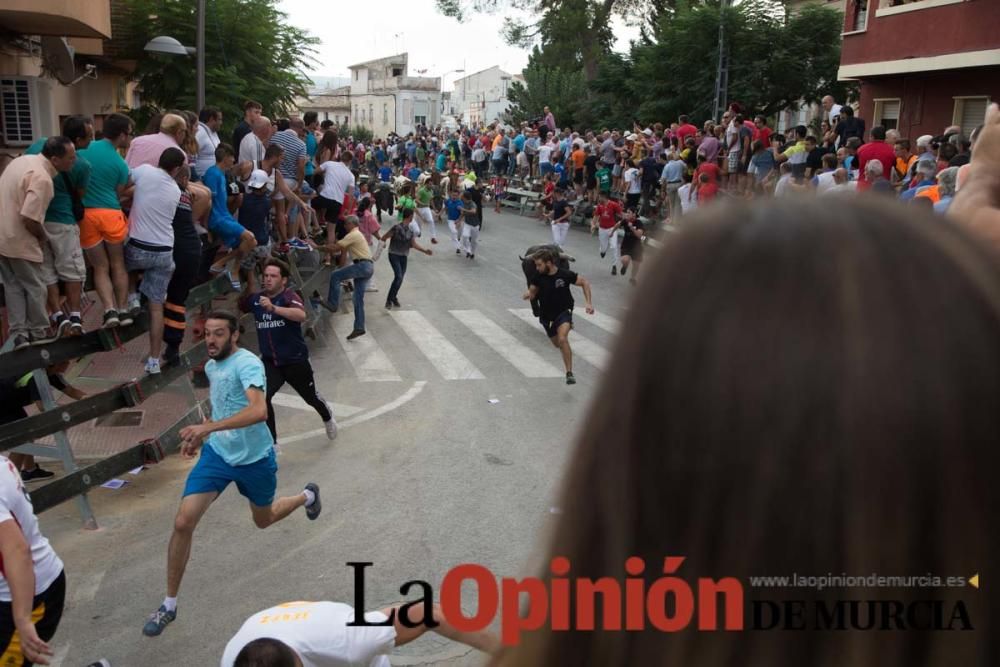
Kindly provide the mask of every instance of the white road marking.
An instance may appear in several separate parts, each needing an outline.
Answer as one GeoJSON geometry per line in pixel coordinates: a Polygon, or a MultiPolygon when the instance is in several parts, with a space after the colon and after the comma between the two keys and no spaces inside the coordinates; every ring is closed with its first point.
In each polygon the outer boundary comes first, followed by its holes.
{"type": "Polygon", "coordinates": [[[345,337],[353,331],[353,316],[336,315],[332,319],[336,338],[346,354],[360,381],[400,381],[401,379],[391,361],[370,332],[349,342],[345,337]]]}
{"type": "MultiPolygon", "coordinates": [[[[571,330],[570,341],[574,356],[578,355],[586,361],[597,368],[603,370],[607,364],[608,352],[603,347],[571,330]]],[[[511,313],[528,323],[533,325],[538,329],[542,329],[540,322],[533,314],[531,309],[509,309],[511,313]]]]}
{"type": "MultiPolygon", "coordinates": [[[[370,420],[392,411],[409,402],[419,394],[427,383],[426,381],[417,381],[404,393],[392,401],[367,412],[362,413],[338,423],[338,432],[370,420]]],[[[317,429],[292,436],[279,438],[282,445],[309,439],[321,435],[325,436],[325,429],[317,429]]]]}
{"type": "Polygon", "coordinates": [[[445,380],[484,379],[483,375],[468,358],[419,312],[411,310],[401,311],[389,311],[392,317],[445,380]]]}
{"type": "MultiPolygon", "coordinates": [[[[278,392],[272,398],[272,403],[277,406],[308,411],[315,410],[299,396],[296,394],[291,394],[282,392],[278,392]]],[[[332,403],[335,417],[349,417],[362,411],[363,408],[354,406],[336,403],[332,403]]]]}
{"type": "Polygon", "coordinates": [[[95,573],[88,577],[73,587],[73,591],[67,602],[67,606],[74,606],[88,603],[93,601],[106,573],[106,570],[95,573]]]}
{"type": "Polygon", "coordinates": [[[563,377],[563,372],[543,359],[540,355],[524,345],[514,336],[477,310],[451,310],[452,314],[495,351],[527,377],[563,377]]]}
{"type": "Polygon", "coordinates": [[[606,331],[613,334],[617,334],[621,325],[620,321],[599,311],[589,316],[583,309],[578,309],[573,311],[574,317],[578,316],[585,320],[606,331]]]}

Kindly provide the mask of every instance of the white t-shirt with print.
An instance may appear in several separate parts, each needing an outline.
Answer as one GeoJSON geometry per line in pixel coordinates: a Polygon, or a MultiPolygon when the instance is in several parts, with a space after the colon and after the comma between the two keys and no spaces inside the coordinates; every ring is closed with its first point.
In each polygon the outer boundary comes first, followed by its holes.
{"type": "MultiPolygon", "coordinates": [[[[63,563],[50,545],[48,540],[41,534],[33,508],[18,471],[10,460],[0,454],[0,522],[13,521],[20,530],[30,548],[35,578],[35,596],[49,588],[63,570],[63,563]]],[[[7,602],[13,601],[2,562],[0,562],[0,601],[7,602]]]]}
{"type": "Polygon", "coordinates": [[[624,180],[628,183],[628,187],[627,194],[637,194],[641,193],[641,178],[639,169],[633,167],[626,170],[623,175],[624,180]]]}
{"type": "MultiPolygon", "coordinates": [[[[250,642],[262,638],[278,639],[296,652],[304,667],[391,667],[388,655],[394,647],[396,634],[393,626],[347,626],[355,617],[355,609],[347,604],[324,601],[314,602],[299,601],[282,604],[262,611],[250,617],[226,646],[220,665],[224,667],[232,667],[239,652],[250,642]]],[[[368,622],[377,623],[386,621],[386,616],[378,612],[369,612],[364,615],[368,622]]]]}

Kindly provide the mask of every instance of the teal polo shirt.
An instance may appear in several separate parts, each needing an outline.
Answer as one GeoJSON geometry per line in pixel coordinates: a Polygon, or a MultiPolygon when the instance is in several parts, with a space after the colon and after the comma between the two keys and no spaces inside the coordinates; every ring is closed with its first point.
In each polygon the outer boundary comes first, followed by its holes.
{"type": "Polygon", "coordinates": [[[120,210],[121,206],[118,198],[117,187],[128,184],[129,176],[129,167],[110,141],[106,139],[100,139],[92,142],[88,148],[78,152],[89,162],[91,171],[88,186],[83,198],[83,205],[88,208],[120,210]]]}

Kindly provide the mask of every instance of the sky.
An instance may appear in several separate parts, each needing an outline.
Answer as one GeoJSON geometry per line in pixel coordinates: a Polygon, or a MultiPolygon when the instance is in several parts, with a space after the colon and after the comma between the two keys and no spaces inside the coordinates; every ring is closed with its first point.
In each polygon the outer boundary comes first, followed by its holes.
{"type": "MultiPolygon", "coordinates": [[[[409,55],[409,76],[443,76],[442,89],[451,90],[455,79],[498,65],[508,73],[517,74],[526,66],[530,50],[506,45],[500,34],[503,15],[472,14],[463,24],[437,12],[434,0],[375,0],[328,3],[315,0],[279,0],[279,8],[286,13],[291,24],[304,29],[322,41],[318,48],[317,63],[307,74],[330,77],[349,77],[349,65],[406,51],[409,55]],[[465,74],[453,73],[457,69],[465,69],[465,74]]],[[[638,36],[638,30],[615,21],[616,50],[627,50],[629,40],[638,36]]]]}

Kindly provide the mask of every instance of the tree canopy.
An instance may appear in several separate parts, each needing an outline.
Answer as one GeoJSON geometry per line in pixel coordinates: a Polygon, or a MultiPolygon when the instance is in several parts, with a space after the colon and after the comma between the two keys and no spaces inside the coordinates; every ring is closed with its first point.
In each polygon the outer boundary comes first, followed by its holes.
{"type": "MultiPolygon", "coordinates": [[[[313,60],[314,48],[319,40],[303,30],[288,24],[286,15],[277,8],[277,0],[208,0],[206,11],[206,105],[222,109],[226,128],[234,126],[243,116],[242,105],[249,98],[264,105],[265,113],[282,114],[293,108],[295,98],[305,95],[310,82],[304,71],[313,60]]],[[[187,45],[195,45],[197,3],[159,0],[124,0],[131,22],[128,32],[127,56],[138,61],[137,75],[144,103],[159,109],[175,108],[194,109],[196,102],[196,66],[194,57],[152,55],[143,52],[143,45],[156,35],[168,35],[187,45]]]]}

